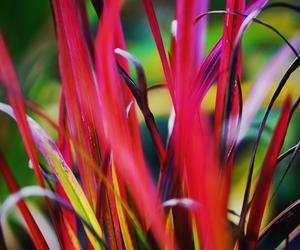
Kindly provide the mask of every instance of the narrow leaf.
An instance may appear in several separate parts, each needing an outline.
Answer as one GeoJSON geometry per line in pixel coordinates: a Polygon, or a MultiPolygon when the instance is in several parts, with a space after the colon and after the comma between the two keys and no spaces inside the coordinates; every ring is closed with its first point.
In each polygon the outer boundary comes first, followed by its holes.
{"type": "MultiPolygon", "coordinates": [[[[49,248],[42,234],[31,213],[26,204],[22,199],[18,204],[18,207],[24,219],[30,234],[31,238],[33,241],[37,249],[49,249],[49,248]]],[[[8,186],[11,193],[18,192],[19,188],[7,164],[2,155],[0,155],[0,171],[4,178],[4,179],[8,186]]]]}
{"type": "MultiPolygon", "coordinates": [[[[101,237],[103,237],[103,233],[101,228],[91,207],[88,202],[84,193],[72,172],[64,160],[55,143],[52,139],[34,120],[27,116],[27,120],[31,130],[32,135],[36,145],[52,168],[54,173],[60,182],[64,190],[76,212],[86,220],[101,237]]],[[[14,113],[10,106],[0,103],[0,110],[15,119],[14,113]]],[[[88,230],[87,234],[93,244],[95,248],[99,248],[99,244],[91,234],[88,230]]]]}
{"type": "Polygon", "coordinates": [[[272,181],[276,168],[277,158],[280,152],[288,126],[290,119],[291,101],[289,97],[285,103],[271,141],[265,158],[258,182],[256,187],[255,192],[251,206],[249,221],[247,227],[246,238],[249,243],[249,249],[255,249],[264,212],[268,197],[271,187],[272,181]]]}

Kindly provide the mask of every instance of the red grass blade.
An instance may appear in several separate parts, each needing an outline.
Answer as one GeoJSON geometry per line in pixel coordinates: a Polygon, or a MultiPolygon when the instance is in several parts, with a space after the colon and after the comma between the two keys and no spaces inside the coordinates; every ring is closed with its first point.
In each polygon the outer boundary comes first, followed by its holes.
{"type": "MultiPolygon", "coordinates": [[[[195,102],[195,106],[198,107],[198,103],[200,103],[215,80],[219,75],[220,62],[221,56],[220,56],[223,45],[222,44],[223,38],[221,38],[216,44],[214,48],[210,52],[202,64],[195,78],[195,89],[193,92],[195,93],[193,102],[195,102]]],[[[266,4],[268,0],[253,0],[247,7],[243,13],[243,15],[247,15],[251,13],[256,10],[263,8],[266,4]]],[[[203,22],[202,19],[206,14],[204,12],[203,14],[197,13],[200,14],[195,20],[197,22],[203,22]]]]}
{"type": "Polygon", "coordinates": [[[167,159],[173,157],[170,155],[174,155],[174,159],[172,159],[172,163],[167,166],[165,172],[161,173],[160,184],[159,183],[161,190],[164,190],[163,199],[178,198],[182,195],[182,177],[184,166],[184,159],[186,151],[187,141],[189,130],[189,121],[194,118],[195,111],[190,109],[189,103],[191,95],[191,91],[194,83],[193,80],[195,71],[194,68],[194,51],[195,47],[194,20],[194,16],[189,13],[193,13],[196,1],[192,1],[178,1],[176,7],[177,26],[176,31],[176,40],[175,51],[173,59],[175,58],[173,71],[174,73],[174,98],[173,103],[176,115],[174,127],[170,141],[169,146],[167,159]]]}
{"type": "MultiPolygon", "coordinates": [[[[0,32],[0,84],[3,84],[7,90],[8,98],[11,105],[14,111],[18,127],[27,153],[29,157],[33,164],[34,172],[37,178],[38,183],[41,187],[45,187],[45,186],[39,164],[38,158],[35,150],[35,146],[29,126],[26,117],[24,100],[22,94],[18,79],[10,56],[3,37],[0,32]]],[[[46,202],[49,213],[59,239],[60,240],[59,232],[59,228],[56,221],[53,210],[50,203],[46,197],[46,202]]]]}
{"type": "Polygon", "coordinates": [[[194,80],[195,82],[194,84],[195,88],[193,91],[192,102],[193,102],[192,106],[197,107],[200,105],[208,91],[218,76],[221,54],[222,40],[219,40],[217,44],[215,46],[211,51],[202,64],[196,75],[194,80]]]}
{"type": "MultiPolygon", "coordinates": [[[[36,248],[41,250],[45,249],[49,249],[44,237],[34,219],[32,215],[25,202],[22,199],[17,205],[27,225],[28,231],[29,229],[29,234],[36,248]]],[[[4,178],[5,183],[6,182],[9,189],[11,193],[18,192],[19,188],[6,162],[1,154],[0,155],[0,171],[4,178]]]]}
{"type": "Polygon", "coordinates": [[[7,90],[8,98],[10,103],[14,110],[15,115],[17,120],[18,127],[20,131],[24,145],[29,157],[32,162],[34,167],[34,171],[37,178],[38,182],[41,187],[45,187],[41,172],[39,167],[39,163],[31,133],[26,119],[24,100],[21,91],[15,70],[14,71],[13,63],[11,59],[3,37],[0,32],[0,83],[2,83],[7,90]]]}
{"type": "Polygon", "coordinates": [[[192,135],[188,141],[189,149],[185,160],[186,168],[186,178],[187,192],[190,198],[198,202],[199,206],[195,215],[199,238],[200,238],[201,249],[229,249],[230,237],[228,232],[226,219],[227,211],[227,206],[224,206],[224,201],[227,197],[226,190],[224,187],[224,177],[219,174],[220,166],[215,156],[215,149],[213,143],[212,136],[207,117],[200,113],[195,119],[189,131],[192,135]]]}
{"type": "Polygon", "coordinates": [[[83,34],[88,48],[89,48],[91,56],[93,56],[94,51],[94,47],[92,34],[88,19],[85,7],[85,1],[83,0],[75,0],[76,2],[78,12],[80,17],[81,29],[83,30],[83,34]]]}
{"type": "MultiPolygon", "coordinates": [[[[84,227],[87,236],[92,243],[94,247],[98,249],[103,242],[104,241],[100,240],[103,235],[103,231],[98,221],[97,220],[93,210],[84,193],[79,183],[75,177],[73,173],[67,165],[63,158],[54,141],[34,120],[27,116],[27,120],[29,124],[35,143],[39,150],[42,154],[60,183],[68,197],[73,209],[87,222],[85,223],[97,233],[96,239],[90,232],[87,227],[84,227]]],[[[16,120],[15,116],[11,107],[8,105],[0,103],[0,110],[16,120]]],[[[41,190],[46,190],[44,189],[38,189],[41,190]]]]}
{"type": "Polygon", "coordinates": [[[176,99],[175,100],[174,107],[176,112],[179,112],[179,107],[184,106],[185,99],[190,95],[191,91],[192,83],[192,78],[195,72],[194,63],[194,59],[196,56],[194,52],[195,47],[196,43],[196,37],[194,32],[195,28],[194,23],[194,16],[190,14],[193,13],[196,6],[196,1],[186,1],[182,0],[177,2],[176,10],[177,24],[177,32],[175,52],[176,54],[175,72],[174,81],[174,90],[176,99]]]}
{"type": "MultiPolygon", "coordinates": [[[[229,70],[231,62],[232,53],[232,49],[238,32],[242,21],[241,17],[226,14],[224,20],[224,29],[222,39],[222,49],[220,62],[218,86],[217,91],[216,101],[215,120],[215,138],[216,142],[221,142],[222,131],[224,111],[224,107],[227,87],[229,79],[229,70]]],[[[242,13],[245,8],[245,0],[228,0],[226,4],[226,10],[236,12],[242,13]]],[[[235,74],[235,81],[241,77],[241,71],[242,67],[241,62],[241,50],[239,53],[237,67],[235,74]]],[[[227,144],[225,140],[224,145],[227,144]]],[[[219,149],[222,150],[227,150],[225,149],[219,149]]]]}
{"type": "Polygon", "coordinates": [[[135,145],[131,135],[128,119],[126,113],[126,109],[124,97],[122,91],[120,75],[118,74],[114,51],[114,46],[116,37],[112,27],[116,27],[115,24],[118,19],[122,1],[109,1],[104,6],[104,10],[101,18],[96,41],[96,63],[97,75],[100,85],[100,92],[102,103],[102,110],[107,133],[107,140],[112,152],[117,174],[126,185],[148,229],[149,226],[161,247],[170,245],[165,233],[165,224],[161,209],[158,202],[153,182],[147,169],[144,160],[141,148],[137,147],[141,144],[135,145]],[[138,153],[135,153],[136,149],[138,153]]]}
{"type": "MultiPolygon", "coordinates": [[[[93,71],[93,65],[89,48],[86,42],[85,34],[83,32],[78,12],[83,10],[78,10],[76,2],[73,0],[62,1],[58,0],[53,0],[53,6],[55,17],[58,40],[59,52],[60,50],[59,58],[60,68],[63,85],[63,96],[64,94],[71,129],[71,133],[75,141],[75,150],[80,174],[84,189],[92,204],[96,199],[96,186],[92,168],[80,155],[78,147],[86,148],[88,152],[96,162],[100,162],[98,150],[96,141],[101,134],[102,130],[99,111],[95,112],[99,106],[97,94],[97,85],[93,71]]],[[[100,148],[104,143],[100,142],[100,148]]]]}
{"type": "Polygon", "coordinates": [[[168,86],[170,90],[171,96],[173,96],[173,90],[172,77],[169,64],[167,58],[160,30],[159,26],[154,9],[153,5],[152,0],[143,0],[144,6],[153,35],[156,44],[161,60],[166,80],[168,86]]]}
{"type": "Polygon", "coordinates": [[[276,168],[277,158],[280,152],[288,126],[290,120],[291,102],[290,98],[287,98],[282,111],[271,141],[263,165],[257,185],[251,206],[249,221],[247,226],[246,239],[249,243],[249,249],[254,249],[257,241],[262,220],[264,212],[268,197],[271,187],[272,181],[276,168]]]}

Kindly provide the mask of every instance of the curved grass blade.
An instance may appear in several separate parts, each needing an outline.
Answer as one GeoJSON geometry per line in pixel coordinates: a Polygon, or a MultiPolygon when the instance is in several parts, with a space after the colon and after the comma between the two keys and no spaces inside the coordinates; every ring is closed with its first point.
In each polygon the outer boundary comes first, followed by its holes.
{"type": "MultiPolygon", "coordinates": [[[[141,240],[146,244],[146,240],[143,234],[141,225],[139,223],[137,218],[134,213],[122,198],[122,197],[118,196],[116,192],[111,184],[107,178],[105,171],[103,169],[99,169],[97,163],[91,159],[90,158],[87,153],[85,149],[81,148],[79,150],[82,157],[84,157],[89,163],[93,168],[93,169],[98,176],[99,174],[99,180],[103,181],[104,185],[115,198],[121,204],[123,208],[130,220],[133,224],[136,231],[141,240]]],[[[30,108],[38,114],[40,115],[48,121],[52,127],[58,131],[62,132],[63,137],[65,137],[69,140],[74,143],[73,139],[72,138],[68,132],[63,130],[60,130],[59,126],[44,112],[35,105],[34,105],[29,104],[30,108]]]]}
{"type": "MultiPolygon", "coordinates": [[[[16,122],[20,132],[24,146],[29,158],[32,162],[35,175],[40,186],[45,188],[45,185],[39,165],[38,157],[37,155],[32,136],[26,117],[25,107],[24,100],[17,76],[13,64],[12,60],[10,56],[9,51],[5,43],[2,33],[0,31],[0,84],[3,84],[7,91],[8,99],[15,113],[16,122]]],[[[60,231],[53,209],[50,203],[46,198],[46,204],[53,224],[58,238],[61,245],[60,231]]]]}
{"type": "MultiPolygon", "coordinates": [[[[272,86],[277,77],[279,73],[285,64],[281,62],[287,62],[291,59],[294,54],[289,49],[289,47],[285,46],[275,53],[275,54],[269,61],[262,70],[254,82],[253,86],[245,101],[243,117],[240,131],[238,141],[239,143],[243,139],[254,117],[262,103],[266,95],[272,86]]],[[[293,47],[296,50],[300,49],[300,36],[299,38],[294,39],[290,42],[293,47]]]]}
{"type": "Polygon", "coordinates": [[[101,236],[99,235],[89,223],[89,222],[84,219],[80,214],[76,212],[73,207],[69,205],[67,201],[60,197],[56,194],[46,189],[42,188],[38,186],[26,186],[28,187],[21,188],[19,191],[12,194],[4,201],[0,207],[0,221],[2,222],[5,218],[9,212],[19,201],[24,199],[28,197],[36,196],[39,197],[39,196],[46,197],[50,199],[55,201],[67,209],[74,213],[79,220],[83,223],[86,228],[90,233],[97,240],[99,244],[106,249],[107,249],[107,247],[101,236]]]}
{"type": "MultiPolygon", "coordinates": [[[[49,249],[48,245],[43,235],[35,221],[31,213],[26,204],[22,199],[17,205],[23,217],[28,229],[29,233],[30,236],[36,248],[41,250],[44,249],[49,249]]],[[[6,183],[11,193],[13,193],[18,192],[19,188],[6,162],[1,154],[0,155],[0,171],[3,176],[6,183]]]]}
{"type": "MultiPolygon", "coordinates": [[[[277,193],[286,176],[294,161],[296,157],[297,153],[299,153],[300,149],[300,141],[299,141],[296,146],[291,157],[290,158],[288,162],[284,172],[280,179],[279,183],[278,184],[273,192],[273,193],[270,199],[270,201],[271,203],[273,199],[277,193]]],[[[290,120],[293,115],[300,102],[300,97],[298,97],[298,98],[294,104],[293,105],[292,109],[290,113],[290,120]]],[[[277,158],[277,162],[278,164],[278,160],[277,158]]]]}
{"type": "Polygon", "coordinates": [[[192,209],[190,210],[195,210],[199,209],[200,204],[198,202],[188,198],[181,198],[179,199],[171,199],[163,202],[163,206],[166,207],[173,207],[178,206],[183,208],[192,209]]]}
{"type": "Polygon", "coordinates": [[[281,241],[285,239],[287,235],[289,235],[300,223],[300,200],[298,200],[292,204],[283,211],[266,226],[263,230],[258,240],[257,247],[260,249],[264,249],[267,247],[274,249],[279,245],[281,241]]]}
{"type": "MultiPolygon", "coordinates": [[[[239,44],[241,43],[243,35],[255,18],[261,10],[256,10],[249,14],[243,22],[241,26],[237,35],[236,40],[234,44],[233,55],[232,53],[230,72],[229,82],[229,86],[227,90],[227,98],[226,107],[229,111],[231,109],[232,103],[230,97],[231,94],[233,89],[234,83],[234,71],[237,66],[238,62],[239,51],[239,44]]],[[[291,49],[298,58],[298,54],[294,47],[290,44],[284,36],[274,28],[271,26],[267,24],[263,24],[265,26],[271,29],[272,30],[282,38],[291,49]]],[[[229,113],[227,111],[224,115],[228,118],[229,117],[229,113]]],[[[258,22],[260,23],[262,24],[262,22],[258,22]]]]}
{"type": "Polygon", "coordinates": [[[147,93],[146,88],[147,90],[147,83],[145,73],[143,68],[141,64],[138,59],[131,54],[129,52],[119,48],[114,49],[115,53],[121,56],[129,62],[133,64],[135,68],[137,76],[137,78],[140,88],[142,99],[146,103],[148,102],[147,93]]]}
{"type": "MultiPolygon", "coordinates": [[[[199,77],[205,78],[205,76],[208,76],[212,79],[210,80],[201,81],[206,84],[199,84],[196,86],[202,86],[194,93],[198,93],[195,99],[195,103],[201,102],[203,97],[204,97],[214,80],[217,76],[217,69],[219,64],[220,58],[222,39],[217,42],[217,43],[205,60],[200,69],[196,80],[201,82],[199,77]],[[219,55],[212,60],[212,63],[208,63],[213,57],[215,55],[219,55]]],[[[197,22],[205,16],[211,14],[225,14],[238,15],[244,17],[255,11],[260,12],[266,4],[268,0],[259,0],[257,1],[253,0],[243,13],[232,12],[224,10],[215,11],[211,11],[201,14],[197,18],[196,16],[195,22],[197,22]]],[[[255,22],[259,24],[263,25],[272,30],[280,36],[291,49],[294,53],[298,53],[296,51],[280,32],[271,26],[255,18],[254,17],[251,21],[255,22]]],[[[198,107],[198,103],[194,106],[198,107]]]]}
{"type": "MultiPolygon", "coordinates": [[[[300,46],[300,39],[298,38],[290,42],[275,28],[268,24],[254,17],[251,21],[249,17],[249,22],[254,22],[263,26],[269,29],[275,33],[286,43],[287,47],[283,47],[270,61],[270,64],[266,65],[262,72],[255,82],[253,87],[245,102],[244,106],[243,119],[242,119],[240,131],[237,144],[239,143],[245,135],[248,128],[256,112],[264,99],[268,89],[270,88],[278,73],[282,67],[282,61],[287,61],[292,55],[289,50],[290,49],[297,58],[298,55],[297,50],[300,46]],[[274,66],[274,62],[279,62],[277,63],[274,66]],[[265,84],[261,84],[262,81],[265,84]]],[[[224,14],[237,15],[242,17],[247,18],[246,14],[235,12],[220,10],[215,11],[210,11],[206,13],[200,14],[196,19],[197,22],[204,16],[211,14],[224,14]]],[[[252,13],[253,17],[258,14],[252,13]]],[[[235,45],[235,50],[237,49],[237,45],[235,45]]],[[[208,89],[209,85],[205,88],[208,89]]],[[[206,91],[203,92],[206,93],[206,91]]]]}
{"type": "Polygon", "coordinates": [[[275,7],[286,8],[292,10],[293,10],[300,13],[300,7],[291,3],[281,2],[273,2],[275,3],[271,3],[266,6],[265,7],[264,9],[274,8],[275,7]]]}
{"type": "Polygon", "coordinates": [[[278,162],[278,163],[285,159],[286,157],[293,153],[294,153],[294,152],[298,147],[299,142],[300,144],[300,140],[298,143],[287,150],[279,156],[277,160],[278,162]]]}
{"type": "Polygon", "coordinates": [[[128,87],[131,91],[136,100],[141,111],[144,117],[145,122],[152,136],[153,141],[156,146],[160,161],[162,166],[166,156],[165,147],[157,128],[154,117],[148,105],[147,89],[146,86],[147,86],[143,70],[141,66],[137,60],[127,52],[119,49],[114,51],[132,62],[135,66],[138,73],[138,79],[140,83],[140,87],[139,89],[132,79],[119,64],[118,69],[121,75],[124,79],[128,87]]]}
{"type": "MultiPolygon", "coordinates": [[[[227,96],[229,96],[234,83],[234,75],[235,69],[238,59],[238,48],[244,33],[247,29],[253,20],[262,9],[258,9],[251,12],[243,22],[237,36],[234,46],[231,62],[231,68],[230,66],[231,71],[229,79],[229,87],[227,91],[227,96]]],[[[243,230],[245,221],[246,214],[248,209],[248,201],[250,190],[253,171],[254,164],[254,160],[258,144],[262,131],[259,130],[257,143],[255,143],[253,152],[250,163],[249,172],[243,203],[241,217],[239,226],[241,231],[243,230]]],[[[299,60],[298,54],[297,58],[292,65],[287,71],[275,92],[268,106],[271,110],[273,104],[290,75],[299,65],[299,60]]],[[[261,124],[265,125],[267,117],[270,111],[268,108],[261,124]]],[[[228,110],[230,110],[230,98],[228,98],[229,102],[226,105],[228,110]]],[[[295,54],[298,53],[291,47],[295,54]]],[[[286,40],[280,33],[279,35],[286,40]]]]}
{"type": "Polygon", "coordinates": [[[257,135],[255,141],[252,153],[247,180],[243,202],[241,217],[239,224],[240,229],[241,231],[244,226],[247,212],[248,208],[248,203],[250,192],[254,167],[255,158],[258,147],[259,142],[268,117],[272,108],[274,103],[279,95],[282,89],[291,75],[300,65],[300,59],[299,57],[294,60],[294,61],[289,67],[282,78],[273,94],[271,99],[264,114],[263,118],[260,124],[257,135]]]}
{"type": "MultiPolygon", "coordinates": [[[[64,190],[76,212],[85,219],[98,234],[103,238],[103,232],[89,203],[73,173],[65,162],[60,153],[55,143],[39,125],[33,120],[29,117],[26,117],[31,130],[35,143],[51,167],[54,173],[60,182],[64,190]]],[[[14,113],[10,106],[2,103],[0,103],[0,110],[15,119],[14,113]]],[[[99,244],[91,234],[88,231],[87,234],[95,248],[99,248],[99,244]]]]}
{"type": "MultiPolygon", "coordinates": [[[[273,135],[267,152],[264,161],[263,165],[256,187],[253,199],[251,204],[249,217],[246,234],[245,238],[248,249],[255,249],[257,242],[260,228],[265,208],[271,187],[272,181],[275,171],[277,163],[277,158],[280,152],[287,130],[290,119],[291,103],[290,97],[285,102],[278,122],[273,135]]],[[[240,247],[242,250],[244,246],[241,240],[241,243],[240,247]]]]}

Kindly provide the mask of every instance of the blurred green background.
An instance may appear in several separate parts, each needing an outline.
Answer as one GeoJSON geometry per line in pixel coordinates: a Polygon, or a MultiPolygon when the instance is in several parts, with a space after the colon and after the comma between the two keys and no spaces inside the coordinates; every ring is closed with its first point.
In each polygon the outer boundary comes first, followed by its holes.
{"type": "MultiPolygon", "coordinates": [[[[57,50],[50,1],[36,0],[0,0],[0,29],[3,33],[12,55],[17,70],[24,94],[28,98],[39,104],[53,119],[57,120],[59,94],[60,96],[60,80],[57,59],[57,50]]],[[[148,82],[150,84],[163,82],[163,74],[154,42],[147,21],[141,1],[135,0],[127,0],[122,13],[122,20],[129,52],[136,56],[141,62],[145,70],[148,82]]],[[[247,90],[263,66],[270,58],[283,44],[282,40],[264,27],[254,24],[246,34],[243,43],[243,85],[247,90]]],[[[28,158],[25,153],[15,123],[0,112],[0,151],[4,154],[14,173],[20,186],[30,185],[36,183],[32,170],[28,166],[28,158]]],[[[233,183],[235,190],[241,190],[234,193],[232,200],[232,207],[238,209],[249,162],[249,155],[256,129],[255,123],[259,122],[264,110],[264,106],[257,116],[256,120],[247,137],[240,147],[238,157],[236,162],[233,183]]],[[[299,173],[299,156],[282,185],[271,206],[270,218],[291,203],[300,197],[299,173]]],[[[273,9],[265,12],[258,18],[272,25],[289,39],[300,35],[300,15],[291,11],[280,9],[273,9]]],[[[150,102],[160,130],[165,139],[167,130],[167,115],[170,105],[170,101],[165,91],[155,91],[150,93],[150,102]]],[[[168,48],[170,38],[171,22],[174,18],[174,0],[153,0],[155,5],[164,40],[168,48]]],[[[209,17],[209,22],[206,41],[206,54],[213,47],[220,37],[223,27],[223,15],[214,15],[209,17]]],[[[147,159],[155,175],[158,163],[153,145],[145,127],[142,123],[143,142],[147,159]]],[[[300,137],[299,112],[297,112],[290,126],[288,135],[283,148],[286,149],[295,144],[300,137]]],[[[295,96],[300,95],[300,74],[298,69],[285,90],[285,94],[291,90],[295,96]]],[[[266,131],[259,149],[256,167],[260,166],[271,135],[271,131],[266,131]]],[[[91,4],[87,1],[87,8],[92,30],[95,34],[97,27],[97,17],[91,4]]],[[[268,127],[274,128],[279,112],[280,103],[277,104],[268,122],[268,127]]],[[[44,121],[29,111],[32,116],[55,138],[57,133],[44,121]]],[[[0,179],[0,203],[7,197],[8,191],[1,176],[0,179]]],[[[287,161],[283,161],[278,167],[274,183],[276,186],[284,171],[287,161]]],[[[224,9],[225,1],[213,0],[210,4],[210,10],[224,9]]],[[[0,87],[0,102],[7,102],[4,89],[0,87]]],[[[213,94],[207,102],[206,108],[211,111],[213,107],[213,94]]],[[[289,1],[295,4],[300,4],[298,1],[289,1]]],[[[288,67],[289,62],[281,62],[288,67]]]]}

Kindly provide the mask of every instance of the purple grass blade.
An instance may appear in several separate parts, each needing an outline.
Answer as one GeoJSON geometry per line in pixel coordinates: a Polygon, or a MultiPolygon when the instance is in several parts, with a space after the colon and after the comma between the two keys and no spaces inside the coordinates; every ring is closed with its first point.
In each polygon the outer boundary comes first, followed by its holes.
{"type": "MultiPolygon", "coordinates": [[[[195,69],[198,69],[200,66],[204,57],[205,44],[206,38],[207,23],[208,21],[206,16],[203,21],[196,24],[195,27],[195,50],[194,52],[196,56],[195,57],[195,61],[194,63],[195,69]]],[[[195,11],[194,16],[198,15],[200,13],[204,13],[208,11],[209,0],[202,0],[200,1],[196,1],[195,11]]]]}

